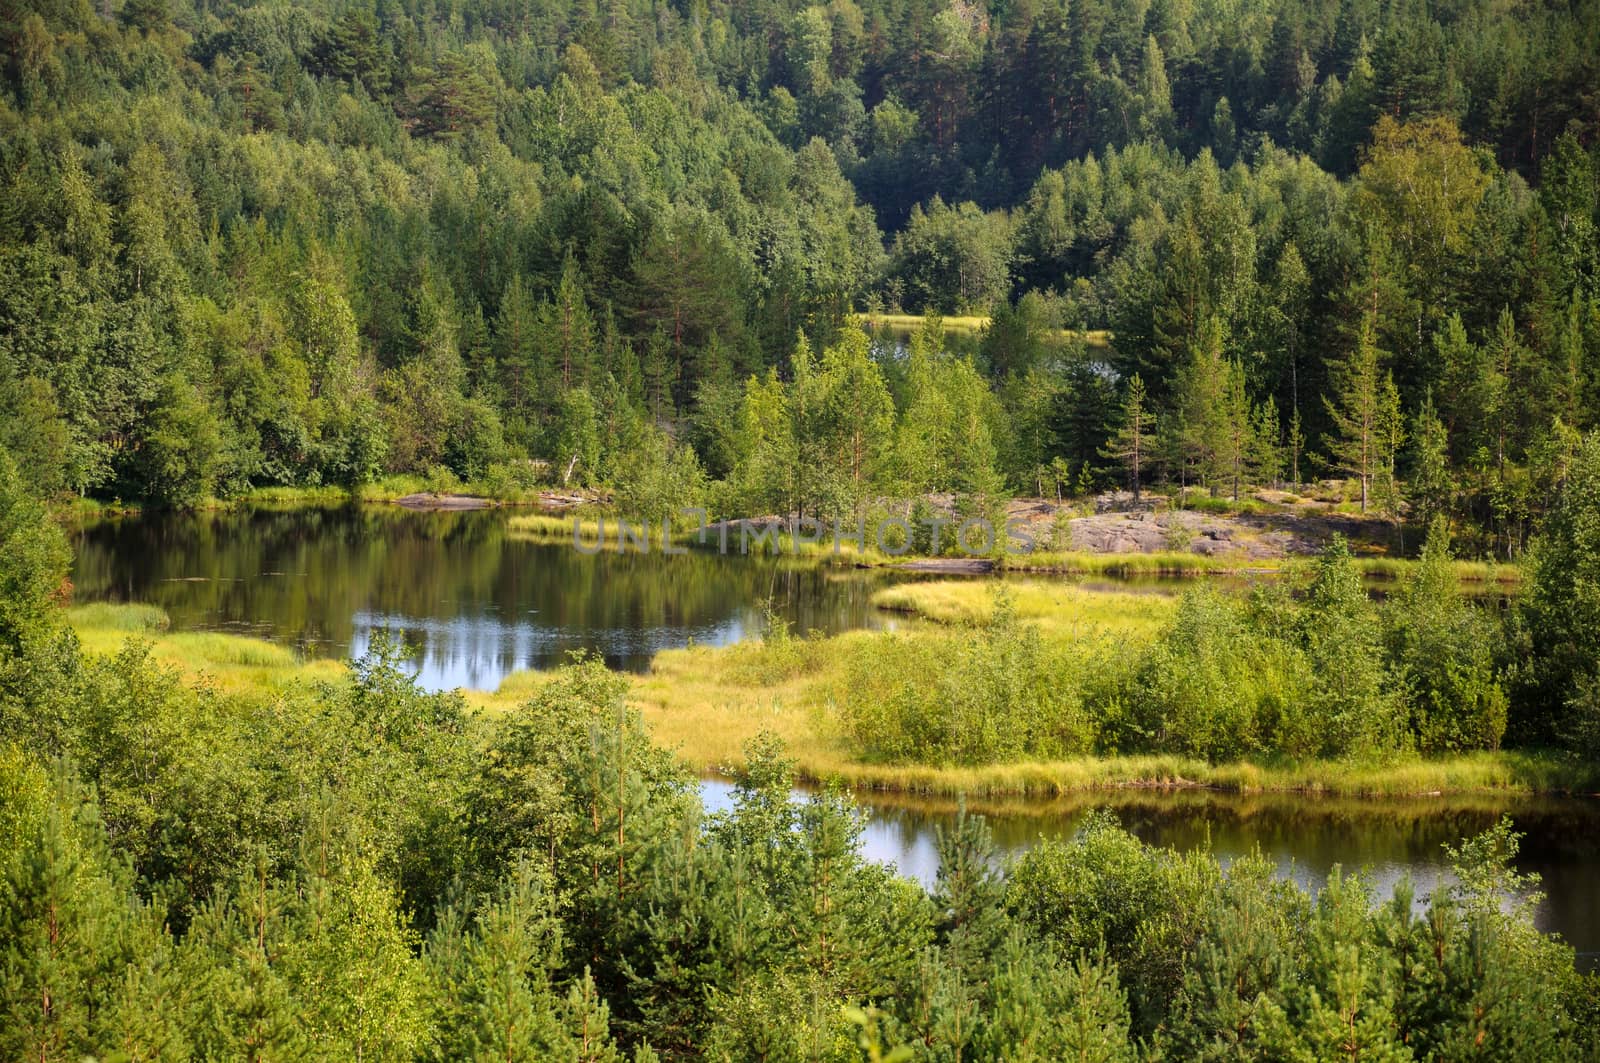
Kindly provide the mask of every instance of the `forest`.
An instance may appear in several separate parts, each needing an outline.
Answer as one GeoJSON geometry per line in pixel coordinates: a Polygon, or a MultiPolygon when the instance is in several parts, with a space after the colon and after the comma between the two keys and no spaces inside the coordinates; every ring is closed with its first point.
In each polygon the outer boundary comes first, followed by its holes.
{"type": "Polygon", "coordinates": [[[1596,147],[1600,139],[1600,4],[1435,3],[923,2],[605,4],[209,3],[9,1],[0,12],[7,59],[0,74],[0,439],[40,492],[159,507],[191,507],[269,487],[352,487],[396,473],[508,495],[541,483],[600,486],[634,511],[709,500],[727,517],[789,511],[844,512],[875,496],[1079,493],[1149,480],[1237,496],[1241,485],[1348,479],[1362,508],[1426,525],[1446,512],[1474,554],[1516,557],[1546,511],[1600,402],[1596,147]],[[871,324],[886,311],[927,316],[911,343],[871,324]],[[939,315],[970,315],[977,328],[942,328],[939,315]]]}
{"type": "Polygon", "coordinates": [[[627,680],[593,657],[576,659],[509,714],[469,712],[460,693],[419,691],[394,643],[379,642],[345,680],[302,684],[268,700],[223,696],[213,685],[185,683],[136,639],[113,655],[83,653],[58,604],[68,554],[61,530],[7,467],[0,479],[0,984],[0,1054],[10,1059],[871,1060],[1447,1059],[1567,1061],[1600,1057],[1600,975],[1578,973],[1571,946],[1533,927],[1538,895],[1513,866],[1519,837],[1507,821],[1449,851],[1455,877],[1420,903],[1409,880],[1382,894],[1362,874],[1338,872],[1313,896],[1260,854],[1231,861],[1142,845],[1107,813],[1093,814],[1075,836],[1002,861],[982,817],[964,816],[938,837],[939,873],[930,890],[859,854],[863,817],[848,795],[830,787],[796,799],[794,764],[771,737],[752,741],[728,811],[704,812],[693,775],[655,742],[626,698],[627,680]]]}
{"type": "Polygon", "coordinates": [[[819,719],[850,745],[855,776],[1143,757],[1200,769],[1429,770],[1543,771],[1549,790],[1593,779],[1600,742],[1600,10],[1597,0],[829,0],[549,0],[0,0],[0,957],[0,1059],[973,1060],[1600,1060],[1600,983],[1559,936],[1543,933],[1510,820],[1450,847],[1448,882],[1430,893],[1338,870],[1315,892],[1282,877],[1273,858],[1151,847],[1101,813],[1070,838],[1004,854],[978,814],[939,833],[937,880],[927,888],[860,854],[864,814],[800,743],[819,719]],[[1030,614],[1025,585],[951,624],[823,639],[772,624],[741,646],[668,650],[653,676],[627,677],[588,654],[528,681],[515,705],[483,712],[464,693],[421,690],[398,643],[246,692],[170,663],[131,603],[92,649],[74,610],[67,526],[105,510],[203,510],[253,498],[353,497],[387,482],[515,499],[545,487],[604,498],[621,514],[858,518],[947,498],[956,513],[995,515],[1011,496],[1086,500],[1112,489],[1236,513],[1264,488],[1333,491],[1341,514],[1395,530],[1406,577],[1375,602],[1347,541],[1335,536],[1282,581],[1238,594],[1203,587],[1091,633],[1030,614]],[[754,733],[732,763],[733,806],[704,809],[695,773],[645,721],[673,711],[698,730],[713,689],[753,699],[794,734],[754,733]],[[1483,605],[1462,595],[1455,558],[1515,567],[1515,591],[1483,605]],[[822,712],[779,718],[772,690],[815,674],[822,712]]]}

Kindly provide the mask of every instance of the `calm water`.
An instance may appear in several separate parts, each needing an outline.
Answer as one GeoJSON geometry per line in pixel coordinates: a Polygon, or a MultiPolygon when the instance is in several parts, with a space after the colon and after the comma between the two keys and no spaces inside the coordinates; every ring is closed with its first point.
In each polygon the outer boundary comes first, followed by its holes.
{"type": "MultiPolygon", "coordinates": [[[[1518,870],[1539,874],[1544,898],[1535,917],[1541,929],[1560,933],[1578,952],[1581,969],[1600,967],[1600,801],[1556,798],[1484,798],[1366,800],[1295,795],[1241,795],[1199,791],[1102,791],[1049,802],[968,807],[986,817],[1001,856],[1017,856],[1042,838],[1070,839],[1093,809],[1109,809],[1126,829],[1146,842],[1183,851],[1207,847],[1224,865],[1259,848],[1284,876],[1315,892],[1335,866],[1367,875],[1378,898],[1387,900],[1396,884],[1409,874],[1419,907],[1430,891],[1453,881],[1443,847],[1487,829],[1508,813],[1524,836],[1518,870]]],[[[953,826],[958,813],[956,804],[862,794],[856,797],[869,815],[861,843],[864,853],[931,887],[938,869],[936,831],[953,826]]],[[[731,806],[732,785],[708,779],[701,785],[704,807],[714,812],[731,806]]]]}
{"type": "MultiPolygon", "coordinates": [[[[828,570],[742,556],[579,553],[568,545],[521,542],[506,533],[506,512],[414,513],[391,506],[288,511],[249,511],[123,520],[95,525],[75,537],[76,599],[148,602],[164,607],[176,628],[233,631],[280,640],[316,657],[361,654],[377,629],[403,631],[419,665],[419,681],[428,688],[492,688],[512,670],[557,664],[573,649],[599,650],[614,667],[644,670],[656,650],[690,643],[724,644],[760,631],[767,599],[798,629],[830,632],[895,623],[870,605],[870,593],[897,576],[883,572],[828,570]]],[[[1441,845],[1482,830],[1507,811],[1526,835],[1521,866],[1543,876],[1542,927],[1561,932],[1593,967],[1600,956],[1600,801],[1499,799],[1372,801],[1135,792],[1097,795],[1046,805],[984,807],[1001,849],[1014,854],[1042,836],[1070,836],[1091,807],[1110,806],[1129,829],[1148,842],[1184,849],[1207,845],[1225,861],[1259,846],[1284,873],[1315,889],[1335,864],[1368,870],[1383,894],[1406,872],[1424,893],[1447,873],[1441,845]]],[[[954,806],[872,798],[863,801],[871,816],[863,846],[869,857],[891,862],[905,874],[930,883],[936,870],[934,830],[955,818],[954,806]]],[[[727,802],[726,784],[705,783],[707,806],[727,802]]]]}
{"type": "Polygon", "coordinates": [[[493,689],[512,670],[560,664],[572,650],[598,650],[613,667],[643,671],[656,651],[691,643],[722,645],[761,631],[768,598],[798,632],[888,626],[896,620],[870,606],[869,595],[894,575],[853,569],[822,570],[777,560],[694,552],[680,556],[612,552],[585,556],[566,543],[532,543],[508,535],[506,510],[422,514],[389,505],[279,512],[260,510],[130,519],[94,525],[76,537],[74,576],[76,600],[148,602],[165,608],[176,630],[229,630],[291,644],[312,656],[360,656],[376,630],[403,632],[419,667],[418,682],[429,689],[493,689]]]}

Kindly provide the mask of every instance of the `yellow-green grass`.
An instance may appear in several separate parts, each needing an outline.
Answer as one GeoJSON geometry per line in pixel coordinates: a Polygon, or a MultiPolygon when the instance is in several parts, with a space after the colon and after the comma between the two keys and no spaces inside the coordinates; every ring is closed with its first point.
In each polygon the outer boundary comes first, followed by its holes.
{"type": "MultiPolygon", "coordinates": [[[[862,759],[838,724],[835,705],[848,695],[852,661],[878,633],[852,632],[837,637],[663,651],[657,655],[650,674],[633,678],[630,695],[656,740],[696,772],[727,774],[743,766],[745,744],[765,731],[782,738],[802,777],[814,781],[839,781],[855,789],[941,795],[1046,797],[1104,787],[1204,787],[1237,792],[1293,792],[1378,797],[1443,793],[1593,791],[1600,786],[1600,769],[1557,757],[1526,753],[1480,752],[1439,759],[1416,758],[1381,764],[1312,761],[1293,764],[1211,763],[1183,756],[1090,757],[977,766],[872,763],[862,759]]],[[[484,702],[502,706],[517,703],[515,697],[495,697],[484,702]]],[[[945,637],[935,630],[924,636],[914,632],[897,637],[945,637]]]]}
{"type": "MultiPolygon", "coordinates": [[[[926,320],[924,316],[899,313],[872,313],[861,315],[861,320],[872,327],[885,329],[895,334],[909,334],[922,326],[926,320]]],[[[979,333],[989,325],[991,318],[987,315],[953,315],[939,317],[940,324],[947,332],[971,335],[979,333]]],[[[1059,338],[1079,337],[1087,346],[1096,347],[1109,346],[1111,335],[1107,330],[1055,330],[1054,335],[1059,338]]]]}
{"type": "Polygon", "coordinates": [[[1000,560],[1000,567],[1011,571],[1032,572],[1050,572],[1104,576],[1116,578],[1139,577],[1226,575],[1256,572],[1271,573],[1282,567],[1282,561],[1253,559],[1236,554],[1204,555],[1181,551],[1164,551],[1145,553],[1099,553],[1079,551],[1034,551],[1027,553],[1008,553],[1000,560]]]}
{"type": "Polygon", "coordinates": [[[848,777],[856,765],[848,744],[838,735],[830,700],[845,680],[855,648],[877,635],[866,632],[853,632],[827,639],[790,639],[780,645],[750,642],[720,648],[696,647],[663,651],[655,656],[650,673],[634,678],[630,695],[657,743],[673,751],[688,766],[697,772],[728,772],[742,765],[746,742],[765,732],[779,736],[807,778],[848,777]]]}
{"type": "Polygon", "coordinates": [[[67,610],[68,623],[81,633],[86,630],[107,632],[152,633],[168,630],[171,618],[158,606],[141,603],[91,603],[72,607],[67,610]]]}
{"type": "Polygon", "coordinates": [[[941,623],[983,623],[992,617],[999,588],[1003,587],[1020,619],[1037,622],[1046,633],[1075,635],[1091,633],[1143,636],[1152,635],[1170,619],[1178,603],[1172,596],[1120,591],[1097,591],[1055,581],[1008,580],[1003,583],[973,580],[934,580],[902,583],[875,591],[870,601],[878,608],[910,614],[941,623]]]}
{"type": "MultiPolygon", "coordinates": [[[[507,535],[512,538],[532,542],[570,544],[574,543],[574,525],[577,525],[578,543],[587,548],[604,548],[609,550],[642,549],[638,544],[642,541],[645,549],[658,550],[665,544],[662,523],[627,519],[628,535],[624,541],[621,525],[622,519],[614,516],[586,517],[573,514],[559,515],[541,513],[517,515],[506,522],[507,535]]],[[[675,546],[692,537],[694,529],[673,527],[672,541],[675,546]]]]}
{"type": "Polygon", "coordinates": [[[1595,768],[1555,756],[1502,752],[1479,752],[1440,759],[1418,759],[1391,765],[1352,765],[1341,762],[1315,761],[1279,766],[1240,762],[1216,765],[1178,756],[1091,757],[1051,762],[1028,762],[972,767],[945,767],[918,765],[821,764],[815,773],[802,756],[799,771],[816,781],[837,780],[856,790],[951,796],[1048,798],[1095,789],[1176,789],[1201,788],[1240,793],[1295,793],[1374,798],[1475,793],[1595,792],[1600,786],[1600,774],[1595,768]]]}
{"type": "MultiPolygon", "coordinates": [[[[1483,584],[1516,585],[1522,581],[1524,574],[1520,566],[1510,563],[1459,559],[1452,562],[1452,568],[1457,579],[1464,583],[1483,584]]],[[[1382,556],[1356,558],[1356,565],[1363,575],[1372,580],[1403,580],[1414,574],[1419,564],[1416,559],[1382,556]]]]}
{"type": "MultiPolygon", "coordinates": [[[[975,798],[1044,798],[1103,788],[1207,788],[1246,793],[1295,792],[1367,797],[1476,793],[1593,792],[1600,788],[1600,767],[1536,753],[1480,752],[1439,759],[1417,758],[1378,764],[1314,761],[1295,764],[1211,763],[1180,756],[1093,757],[974,766],[869,763],[861,759],[837,723],[836,704],[848,695],[853,662],[879,633],[856,631],[830,638],[786,639],[664,651],[656,656],[650,674],[631,677],[629,695],[656,740],[698,773],[729,773],[743,766],[746,743],[766,731],[783,739],[803,779],[840,782],[860,790],[975,798]]],[[[349,674],[340,662],[303,660],[289,648],[241,635],[166,631],[165,614],[153,607],[92,605],[69,610],[69,618],[88,654],[117,653],[131,637],[148,641],[154,659],[227,695],[271,697],[312,680],[339,680],[349,674]]],[[[535,696],[552,672],[519,672],[508,677],[495,692],[466,692],[468,704],[489,714],[507,711],[535,696]]],[[[1137,632],[1152,623],[1128,602],[1104,606],[1126,630],[1137,632]]],[[[936,594],[923,604],[933,613],[969,609],[959,590],[953,599],[936,594]]],[[[896,638],[952,637],[936,628],[902,633],[896,638]]],[[[1041,601],[1019,594],[1019,610],[1039,609],[1041,601]]]]}
{"type": "Polygon", "coordinates": [[[273,696],[297,683],[320,679],[336,679],[348,673],[341,661],[303,659],[291,648],[259,638],[215,632],[170,632],[168,617],[158,607],[140,604],[118,605],[100,603],[74,607],[66,614],[86,654],[109,655],[120,652],[131,638],[149,643],[151,658],[174,669],[188,681],[205,683],[222,693],[273,696]]]}

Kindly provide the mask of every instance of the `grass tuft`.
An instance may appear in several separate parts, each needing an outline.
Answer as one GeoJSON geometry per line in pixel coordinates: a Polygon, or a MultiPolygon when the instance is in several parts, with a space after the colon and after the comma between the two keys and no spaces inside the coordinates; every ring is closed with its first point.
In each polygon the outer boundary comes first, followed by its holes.
{"type": "Polygon", "coordinates": [[[170,626],[170,617],[158,606],[141,603],[92,603],[71,607],[67,612],[67,620],[74,628],[135,633],[166,631],[170,626]]]}

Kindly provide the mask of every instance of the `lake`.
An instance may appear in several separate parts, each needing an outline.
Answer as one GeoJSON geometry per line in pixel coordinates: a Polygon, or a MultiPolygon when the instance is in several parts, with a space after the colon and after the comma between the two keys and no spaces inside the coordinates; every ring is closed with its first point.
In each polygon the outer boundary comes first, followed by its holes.
{"type": "Polygon", "coordinates": [[[585,556],[569,544],[520,540],[507,531],[508,510],[417,512],[390,505],[284,510],[255,509],[144,517],[103,522],[77,533],[73,576],[76,600],[146,602],[163,607],[177,630],[212,630],[251,635],[294,646],[309,656],[360,656],[377,630],[396,630],[413,650],[420,685],[428,689],[494,689],[510,671],[559,665],[575,650],[596,650],[614,667],[642,672],[658,650],[691,644],[724,645],[763,630],[766,601],[798,632],[889,626],[899,621],[869,604],[872,592],[891,581],[915,576],[698,551],[682,555],[607,551],[585,556]]]}
{"type": "MultiPolygon", "coordinates": [[[[413,649],[422,686],[493,688],[512,670],[558,664],[573,650],[595,650],[618,669],[645,670],[657,650],[689,644],[727,644],[761,631],[768,601],[797,631],[889,627],[898,621],[869,604],[875,589],[912,574],[852,569],[823,569],[789,560],[696,553],[683,555],[578,552],[569,545],[521,541],[508,532],[506,510],[421,513],[390,506],[355,506],[325,509],[247,510],[123,519],[95,524],[74,535],[76,600],[149,602],[165,608],[175,628],[229,631],[282,641],[312,656],[358,656],[378,630],[397,629],[413,649]]],[[[1334,865],[1368,869],[1383,894],[1407,872],[1423,893],[1445,879],[1443,845],[1484,829],[1506,812],[1526,834],[1520,868],[1541,874],[1547,898],[1538,913],[1541,927],[1562,933],[1594,967],[1600,947],[1600,801],[1479,796],[1366,801],[1302,796],[1101,791],[1058,802],[983,807],[1003,852],[1016,853],[1042,836],[1069,836],[1092,807],[1108,807],[1144,841],[1186,849],[1206,844],[1225,861],[1259,846],[1285,874],[1315,889],[1334,865]]],[[[955,805],[862,795],[869,817],[863,850],[912,877],[930,883],[936,870],[935,829],[954,820],[955,805]]],[[[708,808],[727,802],[728,784],[707,780],[703,790],[708,808]]]]}

